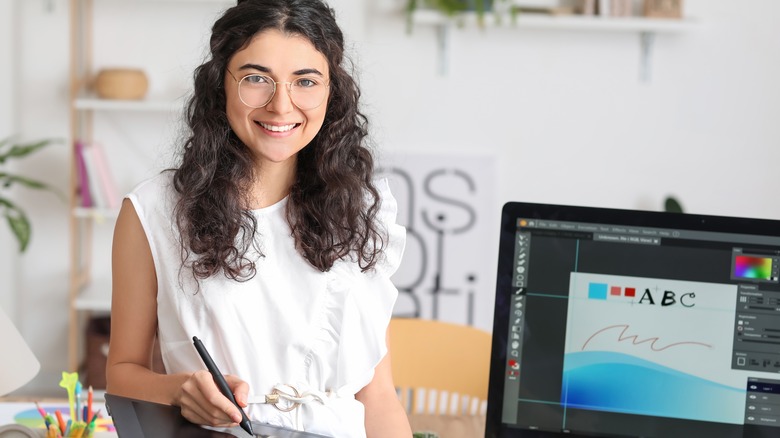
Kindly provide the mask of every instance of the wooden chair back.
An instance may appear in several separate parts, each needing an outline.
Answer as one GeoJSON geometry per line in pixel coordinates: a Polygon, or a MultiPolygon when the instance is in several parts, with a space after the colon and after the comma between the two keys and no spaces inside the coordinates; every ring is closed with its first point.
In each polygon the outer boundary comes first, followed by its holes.
{"type": "Polygon", "coordinates": [[[409,318],[392,318],[390,325],[390,347],[394,382],[402,402],[408,413],[421,413],[458,415],[469,414],[475,415],[484,414],[487,399],[491,345],[491,334],[473,327],[437,321],[409,318]]]}

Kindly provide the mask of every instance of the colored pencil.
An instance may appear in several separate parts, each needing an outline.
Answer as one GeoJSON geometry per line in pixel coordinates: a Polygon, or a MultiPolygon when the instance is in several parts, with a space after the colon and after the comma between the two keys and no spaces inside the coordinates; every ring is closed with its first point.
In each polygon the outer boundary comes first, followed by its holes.
{"type": "Polygon", "coordinates": [[[41,415],[41,416],[45,418],[46,414],[45,412],[37,401],[35,402],[34,402],[36,407],[38,411],[41,415]]]}
{"type": "Polygon", "coordinates": [[[93,425],[96,423],[96,419],[99,417],[101,410],[99,409],[92,417],[89,423],[87,424],[92,425],[93,425]]]}
{"type": "Polygon", "coordinates": [[[93,388],[91,384],[88,389],[87,411],[87,415],[84,419],[84,421],[88,423],[91,421],[93,413],[93,388]]]}
{"type": "Polygon", "coordinates": [[[47,420],[47,415],[38,402],[36,400],[35,405],[39,413],[42,417],[47,428],[49,427],[50,423],[48,419],[47,420]]]}
{"type": "Polygon", "coordinates": [[[78,417],[82,414],[81,409],[81,398],[82,386],[81,382],[77,380],[75,383],[75,388],[74,392],[75,400],[75,412],[76,418],[74,418],[74,421],[79,421],[82,419],[78,417]]]}
{"type": "Polygon", "coordinates": [[[49,426],[57,428],[57,422],[54,417],[50,414],[47,413],[45,419],[46,424],[47,422],[47,427],[49,426]]]}
{"type": "Polygon", "coordinates": [[[61,434],[65,434],[66,424],[63,417],[61,412],[58,410],[56,410],[55,413],[58,423],[61,434]]]}

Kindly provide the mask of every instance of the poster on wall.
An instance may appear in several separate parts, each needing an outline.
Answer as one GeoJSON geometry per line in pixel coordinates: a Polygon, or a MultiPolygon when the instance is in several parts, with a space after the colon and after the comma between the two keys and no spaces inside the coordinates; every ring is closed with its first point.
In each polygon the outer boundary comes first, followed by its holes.
{"type": "Polygon", "coordinates": [[[399,154],[383,156],[379,168],[379,174],[387,178],[392,192],[398,203],[398,223],[406,227],[407,241],[402,263],[392,280],[400,292],[394,311],[394,316],[423,318],[475,326],[488,331],[492,328],[500,212],[495,201],[496,182],[494,157],[478,155],[399,154]]]}

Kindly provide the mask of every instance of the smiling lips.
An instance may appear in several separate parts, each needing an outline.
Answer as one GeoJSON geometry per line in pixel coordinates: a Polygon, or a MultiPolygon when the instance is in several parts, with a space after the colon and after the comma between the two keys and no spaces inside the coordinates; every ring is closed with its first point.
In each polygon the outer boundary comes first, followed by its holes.
{"type": "Polygon", "coordinates": [[[296,123],[284,125],[273,125],[261,122],[257,122],[260,126],[267,130],[274,132],[287,132],[300,125],[296,123]]]}

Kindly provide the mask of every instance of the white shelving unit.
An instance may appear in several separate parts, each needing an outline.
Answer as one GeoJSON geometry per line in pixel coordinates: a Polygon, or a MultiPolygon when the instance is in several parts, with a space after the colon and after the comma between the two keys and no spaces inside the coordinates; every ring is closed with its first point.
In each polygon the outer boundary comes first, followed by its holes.
{"type": "MultiPolygon", "coordinates": [[[[496,18],[492,13],[485,13],[482,25],[486,27],[500,27],[522,30],[557,30],[595,32],[638,33],[641,53],[640,64],[640,80],[650,81],[651,59],[656,34],[667,34],[688,32],[699,24],[693,19],[666,19],[635,17],[611,17],[572,15],[555,15],[522,13],[513,19],[507,15],[501,17],[501,24],[495,24],[496,18]]],[[[439,74],[446,75],[449,67],[449,52],[451,45],[451,33],[460,26],[467,27],[480,26],[476,13],[465,13],[457,18],[451,18],[432,10],[419,10],[412,13],[411,22],[413,26],[435,26],[437,30],[439,74]]]]}
{"type": "MultiPolygon", "coordinates": [[[[70,12],[70,94],[71,140],[93,141],[96,124],[106,119],[94,116],[112,114],[118,119],[130,113],[171,114],[181,110],[185,104],[186,92],[182,90],[173,91],[156,95],[152,94],[141,100],[115,100],[98,98],[88,87],[95,73],[93,62],[93,44],[95,40],[93,17],[97,6],[105,7],[106,3],[136,3],[154,13],[157,5],[164,3],[179,3],[183,8],[190,4],[232,4],[227,0],[69,0],[70,12]]],[[[93,269],[94,257],[103,257],[92,253],[97,242],[104,251],[105,227],[112,228],[119,211],[110,209],[82,207],[79,196],[75,157],[72,152],[69,167],[71,176],[69,189],[70,207],[70,275],[68,289],[69,321],[68,334],[68,369],[77,372],[84,357],[84,329],[90,317],[109,314],[111,307],[111,279],[109,273],[101,269],[93,269]]]]}
{"type": "Polygon", "coordinates": [[[92,280],[91,282],[84,286],[72,304],[77,311],[96,312],[101,312],[108,313],[111,309],[111,297],[104,292],[111,289],[110,279],[101,278],[92,280]]]}
{"type": "MultiPolygon", "coordinates": [[[[132,152],[116,150],[124,146],[132,147],[145,141],[144,136],[136,136],[137,132],[169,123],[177,123],[187,101],[190,72],[188,68],[186,85],[182,85],[184,79],[175,75],[176,68],[199,49],[202,42],[165,35],[167,28],[155,29],[162,38],[157,46],[140,37],[150,33],[143,25],[154,26],[166,21],[158,19],[180,11],[188,12],[181,35],[196,35],[205,30],[199,25],[194,25],[192,20],[201,18],[200,14],[210,14],[236,4],[234,0],[68,0],[70,11],[70,91],[71,140],[105,143],[106,156],[129,157],[131,161],[120,163],[121,168],[112,169],[116,175],[142,174],[155,165],[142,160],[156,160],[140,149],[132,152]],[[121,52],[128,42],[149,51],[140,56],[131,57],[128,64],[144,69],[147,73],[164,72],[159,90],[152,86],[145,98],[137,100],[116,100],[99,98],[89,86],[100,67],[111,66],[120,58],[119,65],[124,62],[123,56],[110,56],[121,52]],[[117,21],[127,20],[127,25],[118,30],[111,26],[117,21]],[[115,46],[107,45],[102,38],[110,40],[115,46]],[[113,16],[107,15],[110,10],[118,11],[113,16]],[[145,23],[148,17],[153,24],[145,23]],[[167,58],[159,55],[168,52],[167,58]],[[121,15],[130,11],[129,17],[121,15]]],[[[74,148],[69,165],[70,173],[69,197],[70,201],[70,272],[68,288],[69,321],[68,334],[68,369],[77,372],[85,355],[84,330],[90,317],[109,315],[111,307],[111,278],[106,256],[110,257],[110,235],[119,211],[114,209],[81,207],[74,148]]],[[[154,77],[150,73],[150,85],[154,77]]]]}

